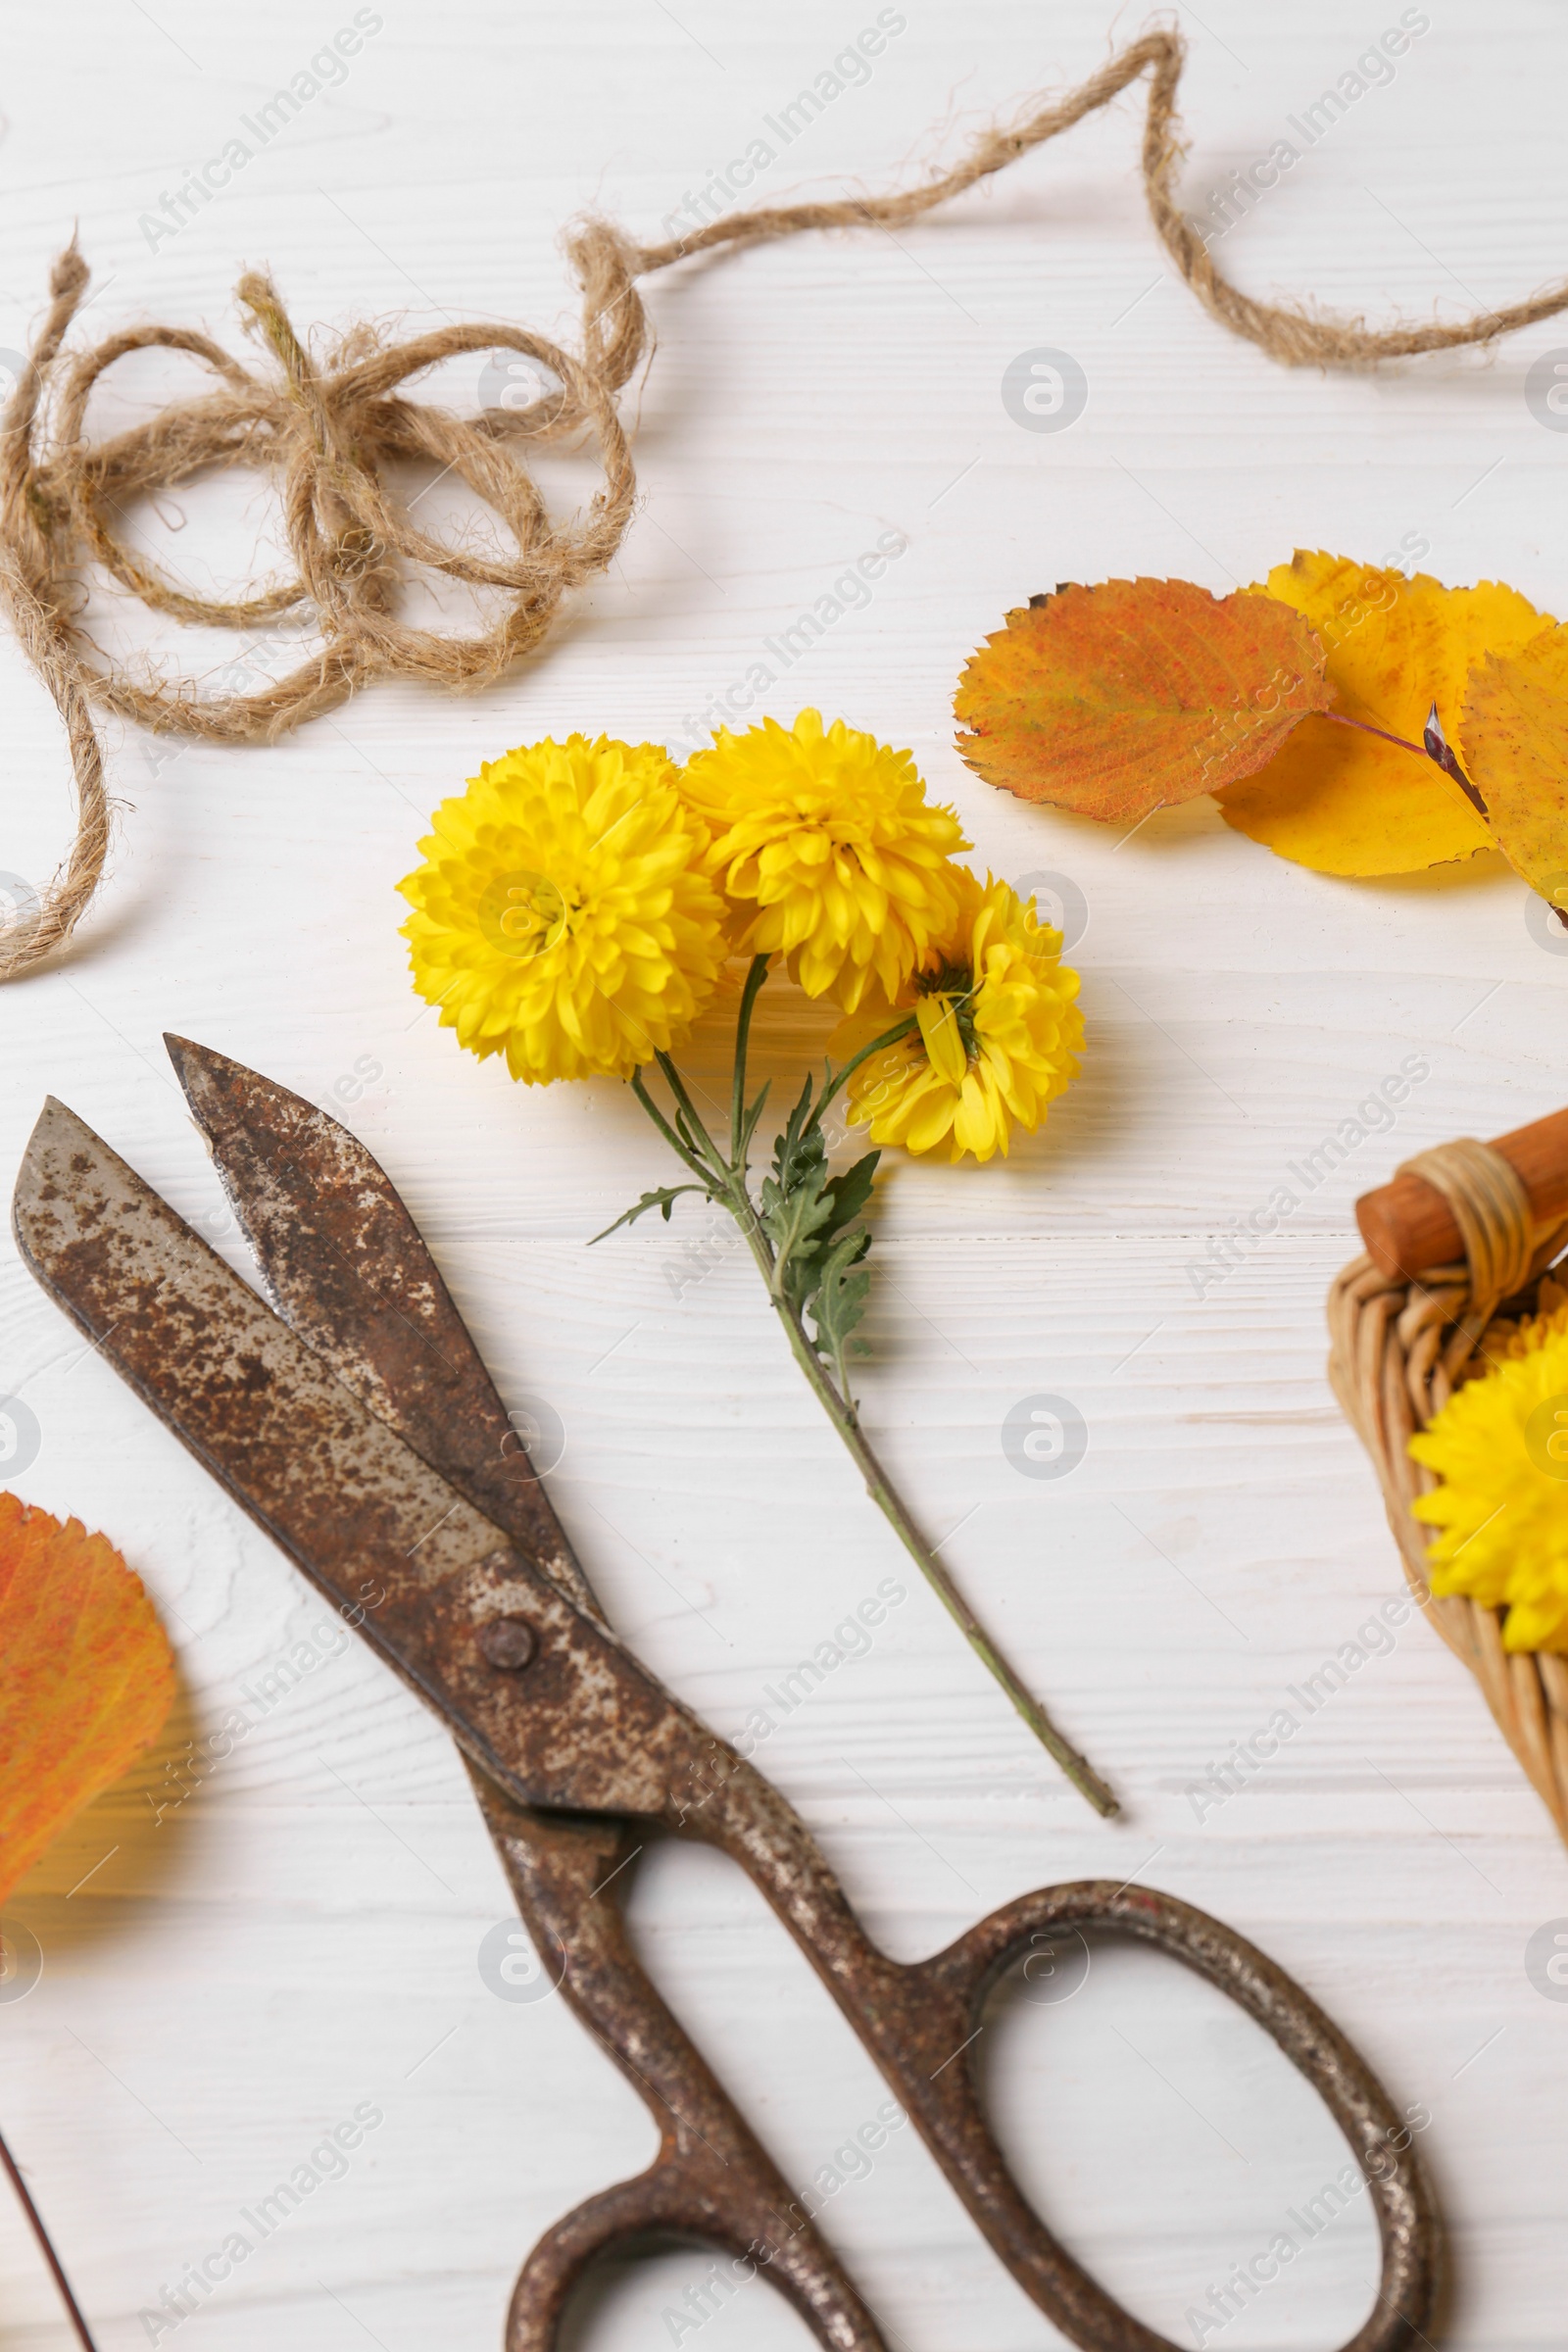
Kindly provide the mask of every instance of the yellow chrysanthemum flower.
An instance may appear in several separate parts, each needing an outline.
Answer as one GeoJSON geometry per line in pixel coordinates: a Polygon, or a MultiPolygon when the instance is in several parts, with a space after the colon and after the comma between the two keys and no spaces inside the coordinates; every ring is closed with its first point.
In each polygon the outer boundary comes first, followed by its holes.
{"type": "Polygon", "coordinates": [[[708,837],[679,797],[677,771],[662,748],[573,735],[562,744],[549,739],[484,763],[462,796],[443,801],[420,847],[426,862],[397,885],[415,908],[405,924],[416,989],[456,1030],[460,1044],[482,1057],[504,1050],[512,1075],[530,1084],[601,1074],[622,1076],[682,1042],[712,994],[726,954],[724,903],[701,869],[708,837]]]}
{"type": "Polygon", "coordinates": [[[1007,1150],[1012,1123],[1032,1132],[1077,1072],[1084,1024],[1076,1004],[1079,976],[1059,961],[1061,941],[1006,884],[955,868],[960,903],[955,924],[936,942],[898,1005],[868,1004],[835,1033],[832,1050],[847,1058],[895,1023],[903,1006],[914,1010],[918,1029],[868,1058],[849,1080],[852,1121],[868,1127],[872,1142],[957,1160],[969,1152],[980,1162],[1007,1150]]]}
{"type": "Polygon", "coordinates": [[[733,902],[737,953],[782,953],[792,976],[812,996],[832,994],[852,1012],[873,984],[893,999],[956,916],[958,903],[950,855],[969,846],[952,809],[930,805],[912,758],[838,721],[825,730],[819,713],[808,709],[788,731],[771,718],[740,734],[720,729],[711,748],[696,755],[683,772],[682,791],[713,836],[706,866],[733,902]]]}
{"type": "Polygon", "coordinates": [[[1417,1517],[1441,1530],[1428,1548],[1434,1593],[1464,1594],[1489,1607],[1506,1607],[1502,1643],[1508,1651],[1568,1651],[1568,1306],[1522,1325],[1495,1367],[1464,1383],[1408,1447],[1412,1456],[1437,1474],[1442,1483],[1411,1505],[1417,1517]]]}

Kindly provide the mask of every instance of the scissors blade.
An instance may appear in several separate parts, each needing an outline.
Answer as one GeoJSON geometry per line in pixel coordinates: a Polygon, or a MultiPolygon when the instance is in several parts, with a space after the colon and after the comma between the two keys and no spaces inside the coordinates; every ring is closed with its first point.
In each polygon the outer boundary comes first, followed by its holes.
{"type": "Polygon", "coordinates": [[[289,1090],[205,1047],[172,1034],[165,1041],[196,1123],[207,1141],[227,1198],[255,1254],[269,1300],[371,1412],[386,1422],[584,1608],[602,1614],[518,1435],[415,1222],[376,1159],[338,1121],[289,1090]]]}
{"type": "MultiPolygon", "coordinates": [[[[259,1074],[186,1039],[166,1038],[176,1071],[278,1311],[371,1410],[529,1551],[534,1529],[547,1525],[562,1548],[537,1564],[557,1576],[559,1561],[577,1570],[537,1482],[496,1478],[496,1452],[473,1444],[474,1429],[507,1430],[506,1413],[410,1214],[372,1155],[329,1115],[259,1074]]],[[[837,2341],[882,2352],[882,2340],[841,2267],[810,2226],[781,2224],[791,2193],[770,2160],[641,1969],[617,1910],[643,1832],[636,1824],[569,1814],[547,1818],[516,1805],[478,1770],[473,1788],[537,1948],[569,1954],[562,1990],[643,2094],[666,2140],[655,2172],[612,2194],[617,2218],[724,2215],[739,2245],[764,2232],[782,2237],[780,2273],[836,2321],[837,2341]]],[[[575,2231],[575,2214],[552,2233],[558,2240],[575,2231]]]]}
{"type": "Polygon", "coordinates": [[[699,1749],[714,1742],[607,1629],[586,1617],[474,1507],[337,1379],[319,1357],[77,1116],[51,1099],[31,1135],[17,1182],[13,1218],[21,1254],[43,1287],[210,1472],[437,1713],[473,1760],[518,1801],[550,1809],[678,1817],[699,1749]],[[496,1660],[495,1619],[519,1619],[532,1654],[520,1667],[496,1660]]]}

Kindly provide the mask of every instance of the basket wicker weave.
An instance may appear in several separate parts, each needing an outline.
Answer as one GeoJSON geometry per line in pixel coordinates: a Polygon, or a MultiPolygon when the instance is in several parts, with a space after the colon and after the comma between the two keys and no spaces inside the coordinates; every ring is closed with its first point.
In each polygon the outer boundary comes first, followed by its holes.
{"type": "Polygon", "coordinates": [[[1522,1317],[1568,1301],[1568,1260],[1553,1266],[1568,1238],[1568,1221],[1535,1230],[1524,1189],[1508,1162],[1487,1146],[1465,1139],[1406,1161],[1404,1169],[1434,1184],[1448,1200],[1465,1245],[1466,1260],[1425,1270],[1419,1280],[1389,1277],[1364,1254],[1344,1268],[1329,1292],[1330,1377],[1337,1398],[1373,1458],[1410,1589],[1433,1626],[1477,1678],[1500,1729],[1568,1842],[1568,1655],[1508,1652],[1502,1647],[1502,1612],[1461,1596],[1433,1597],[1427,1582],[1426,1546],[1432,1531],[1410,1513],[1413,1499],[1438,1482],[1408,1456],[1408,1439],[1435,1415],[1461,1382],[1483,1370],[1522,1317]]]}

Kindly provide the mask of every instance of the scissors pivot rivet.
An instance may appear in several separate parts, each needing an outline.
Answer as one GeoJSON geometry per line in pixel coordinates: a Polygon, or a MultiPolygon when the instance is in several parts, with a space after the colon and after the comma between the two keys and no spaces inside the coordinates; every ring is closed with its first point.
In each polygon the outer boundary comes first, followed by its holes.
{"type": "Polygon", "coordinates": [[[487,1661],[499,1669],[514,1671],[525,1667],[534,1656],[537,1644],[533,1629],[526,1619],[518,1616],[496,1616],[486,1621],[478,1633],[478,1644],[487,1661]]]}

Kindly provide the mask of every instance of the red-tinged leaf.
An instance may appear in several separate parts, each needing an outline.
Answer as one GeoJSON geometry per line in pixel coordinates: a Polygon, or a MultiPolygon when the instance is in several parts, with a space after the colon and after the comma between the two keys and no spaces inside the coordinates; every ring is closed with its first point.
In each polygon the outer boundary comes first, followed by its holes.
{"type": "Polygon", "coordinates": [[[1302,717],[1331,708],[1322,648],[1310,626],[1289,607],[1264,595],[1239,593],[1219,600],[1190,582],[1142,579],[1062,588],[1007,614],[1005,626],[969,660],[955,697],[961,756],[984,778],[1020,796],[1107,821],[1127,822],[1232,783],[1266,763],[1302,717]]]}
{"type": "Polygon", "coordinates": [[[142,1585],[106,1539],[0,1493],[0,1900],[4,1899],[69,1819],[120,1776],[161,1731],[174,1697],[175,1680],[171,1646],[142,1585]]]}

